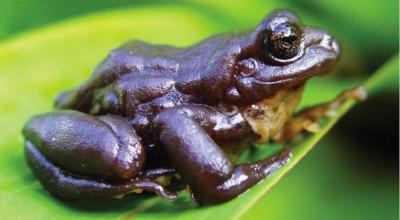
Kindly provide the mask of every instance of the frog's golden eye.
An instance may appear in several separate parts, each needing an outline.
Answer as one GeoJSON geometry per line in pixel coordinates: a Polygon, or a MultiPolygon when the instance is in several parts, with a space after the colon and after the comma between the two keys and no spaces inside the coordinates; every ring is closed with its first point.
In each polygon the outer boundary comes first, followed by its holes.
{"type": "Polygon", "coordinates": [[[294,57],[298,54],[300,46],[301,40],[301,33],[299,29],[295,26],[287,23],[283,23],[274,27],[269,34],[265,37],[264,42],[266,53],[271,56],[278,59],[289,59],[294,57]]]}

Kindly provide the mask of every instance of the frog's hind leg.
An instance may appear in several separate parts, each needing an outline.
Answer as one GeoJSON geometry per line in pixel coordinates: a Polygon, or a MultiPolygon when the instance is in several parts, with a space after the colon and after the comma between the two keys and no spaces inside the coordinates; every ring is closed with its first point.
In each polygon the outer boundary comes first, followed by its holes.
{"type": "Polygon", "coordinates": [[[351,90],[347,90],[338,95],[336,98],[331,101],[314,106],[306,108],[296,114],[286,123],[281,131],[271,139],[274,141],[279,142],[284,142],[292,140],[300,133],[304,131],[312,132],[316,132],[320,129],[319,127],[319,123],[322,118],[335,114],[337,109],[343,102],[347,100],[352,99],[356,101],[361,101],[365,99],[367,95],[366,90],[362,87],[358,87],[351,90]]]}
{"type": "Polygon", "coordinates": [[[173,200],[176,198],[176,194],[171,193],[165,190],[163,186],[149,179],[142,179],[138,178],[115,184],[97,181],[74,175],[62,170],[47,159],[31,142],[27,141],[25,145],[25,154],[27,162],[43,185],[48,191],[56,196],[67,199],[95,199],[118,198],[126,194],[133,192],[149,191],[154,192],[168,200],[173,200]]]}
{"type": "MultiPolygon", "coordinates": [[[[266,159],[246,164],[242,164],[234,166],[224,153],[206,131],[213,132],[219,127],[230,127],[228,121],[223,115],[217,116],[212,112],[208,112],[198,109],[205,108],[202,106],[195,107],[191,106],[186,108],[171,108],[159,114],[156,119],[156,126],[159,133],[161,143],[169,160],[192,190],[195,200],[201,204],[220,203],[231,199],[237,196],[268,176],[290,160],[291,154],[289,150],[285,150],[274,156],[266,159]],[[217,119],[211,130],[209,126],[209,121],[200,119],[202,115],[210,120],[217,119]]],[[[234,125],[232,129],[238,129],[234,125]]],[[[234,121],[239,121],[236,117],[234,121]]]]}
{"type": "MultiPolygon", "coordinates": [[[[26,160],[40,181],[48,191],[60,197],[74,199],[110,198],[122,195],[134,191],[143,190],[156,192],[167,199],[173,199],[174,195],[168,193],[162,186],[143,174],[145,159],[145,152],[140,138],[125,119],[120,117],[111,115],[94,116],[75,111],[69,110],[67,111],[57,111],[32,117],[25,125],[23,131],[26,140],[25,149],[26,160]]],[[[158,170],[153,176],[162,175],[167,172],[158,170]]]]}

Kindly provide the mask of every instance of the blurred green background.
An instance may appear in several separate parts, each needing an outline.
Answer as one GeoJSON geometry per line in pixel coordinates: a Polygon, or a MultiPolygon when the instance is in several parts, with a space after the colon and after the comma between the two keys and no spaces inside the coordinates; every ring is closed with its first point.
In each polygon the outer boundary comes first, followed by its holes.
{"type": "MultiPolygon", "coordinates": [[[[378,94],[374,94],[366,101],[356,106],[318,145],[314,150],[310,153],[255,206],[253,211],[246,214],[245,218],[252,219],[398,219],[399,199],[398,195],[399,115],[398,77],[378,94]]],[[[107,0],[87,1],[76,0],[64,1],[38,0],[0,0],[0,44],[9,42],[19,36],[23,36],[49,25],[53,25],[68,19],[74,19],[94,13],[101,13],[108,10],[117,10],[131,8],[146,11],[148,19],[158,19],[151,16],[152,8],[159,7],[173,8],[177,10],[188,10],[197,16],[204,17],[209,29],[199,26],[192,39],[198,40],[213,33],[254,27],[266,13],[276,8],[288,8],[297,13],[306,24],[322,27],[341,41],[343,54],[336,72],[336,77],[345,77],[350,80],[361,82],[369,76],[387,60],[398,53],[399,29],[399,6],[397,0],[379,1],[346,0],[328,1],[309,0],[287,1],[258,1],[254,0],[244,1],[160,1],[107,0]]],[[[148,38],[143,40],[152,41],[150,34],[148,38]]],[[[181,42],[185,45],[193,42],[181,42]]],[[[150,28],[159,29],[158,25],[150,28]]]]}

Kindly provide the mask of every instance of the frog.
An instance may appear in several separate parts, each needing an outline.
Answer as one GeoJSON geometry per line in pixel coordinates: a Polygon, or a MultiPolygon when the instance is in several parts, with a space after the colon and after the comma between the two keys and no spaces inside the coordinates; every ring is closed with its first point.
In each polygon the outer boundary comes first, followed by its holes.
{"type": "Polygon", "coordinates": [[[286,148],[271,156],[260,160],[240,164],[235,163],[239,155],[255,143],[277,142],[290,140],[304,130],[314,126],[301,126],[305,122],[314,125],[328,112],[337,107],[340,102],[351,97],[353,93],[342,94],[333,101],[310,108],[306,111],[295,113],[306,83],[310,78],[330,72],[336,64],[340,54],[340,44],[325,31],[303,25],[295,14],[286,10],[277,10],[266,16],[254,29],[214,35],[189,47],[179,47],[151,44],[136,40],[130,41],[111,51],[106,59],[97,66],[89,79],[77,88],[63,92],[56,98],[54,111],[31,117],[23,128],[26,161],[46,190],[59,198],[77,200],[119,198],[131,193],[153,192],[168,200],[174,200],[179,192],[186,188],[194,201],[202,205],[222,203],[237,197],[274,173],[291,160],[292,154],[290,149],[286,148]]]}

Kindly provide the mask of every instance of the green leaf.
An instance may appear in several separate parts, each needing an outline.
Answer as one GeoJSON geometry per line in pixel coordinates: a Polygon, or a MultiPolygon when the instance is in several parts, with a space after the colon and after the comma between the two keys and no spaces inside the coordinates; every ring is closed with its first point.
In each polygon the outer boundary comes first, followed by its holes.
{"type": "MultiPolygon", "coordinates": [[[[25,121],[32,115],[52,110],[52,101],[58,92],[74,87],[88,78],[92,69],[109,51],[128,39],[136,38],[155,43],[166,43],[180,46],[189,45],[213,33],[250,25],[251,21],[237,26],[231,25],[228,29],[224,24],[236,21],[228,18],[219,22],[218,17],[224,17],[223,13],[206,16],[190,7],[163,5],[114,11],[76,19],[25,34],[0,44],[0,129],[1,133],[0,146],[0,172],[0,219],[46,219],[50,218],[65,219],[77,218],[82,219],[88,218],[107,219],[111,218],[138,219],[160,218],[165,219],[239,219],[254,206],[261,197],[308,153],[322,136],[327,133],[334,123],[355,104],[350,100],[340,107],[336,116],[326,121],[320,132],[309,136],[302,142],[293,147],[294,156],[291,162],[269,178],[234,200],[221,205],[197,208],[193,207],[184,193],[174,203],[169,203],[155,196],[143,195],[132,195],[120,200],[67,202],[59,200],[51,196],[44,190],[26,165],[23,156],[23,139],[20,131],[25,121]]],[[[342,80],[330,78],[319,78],[311,81],[305,94],[304,104],[312,104],[327,100],[333,97],[341,90],[357,85],[359,80],[342,80]],[[311,93],[319,91],[317,96],[311,93]]],[[[366,87],[373,93],[385,87],[387,82],[391,82],[388,77],[396,77],[398,69],[397,58],[388,63],[379,73],[366,83],[366,87]]],[[[258,146],[257,157],[262,157],[277,151],[281,146],[258,146]]],[[[257,159],[249,155],[247,159],[257,159]]]]}

